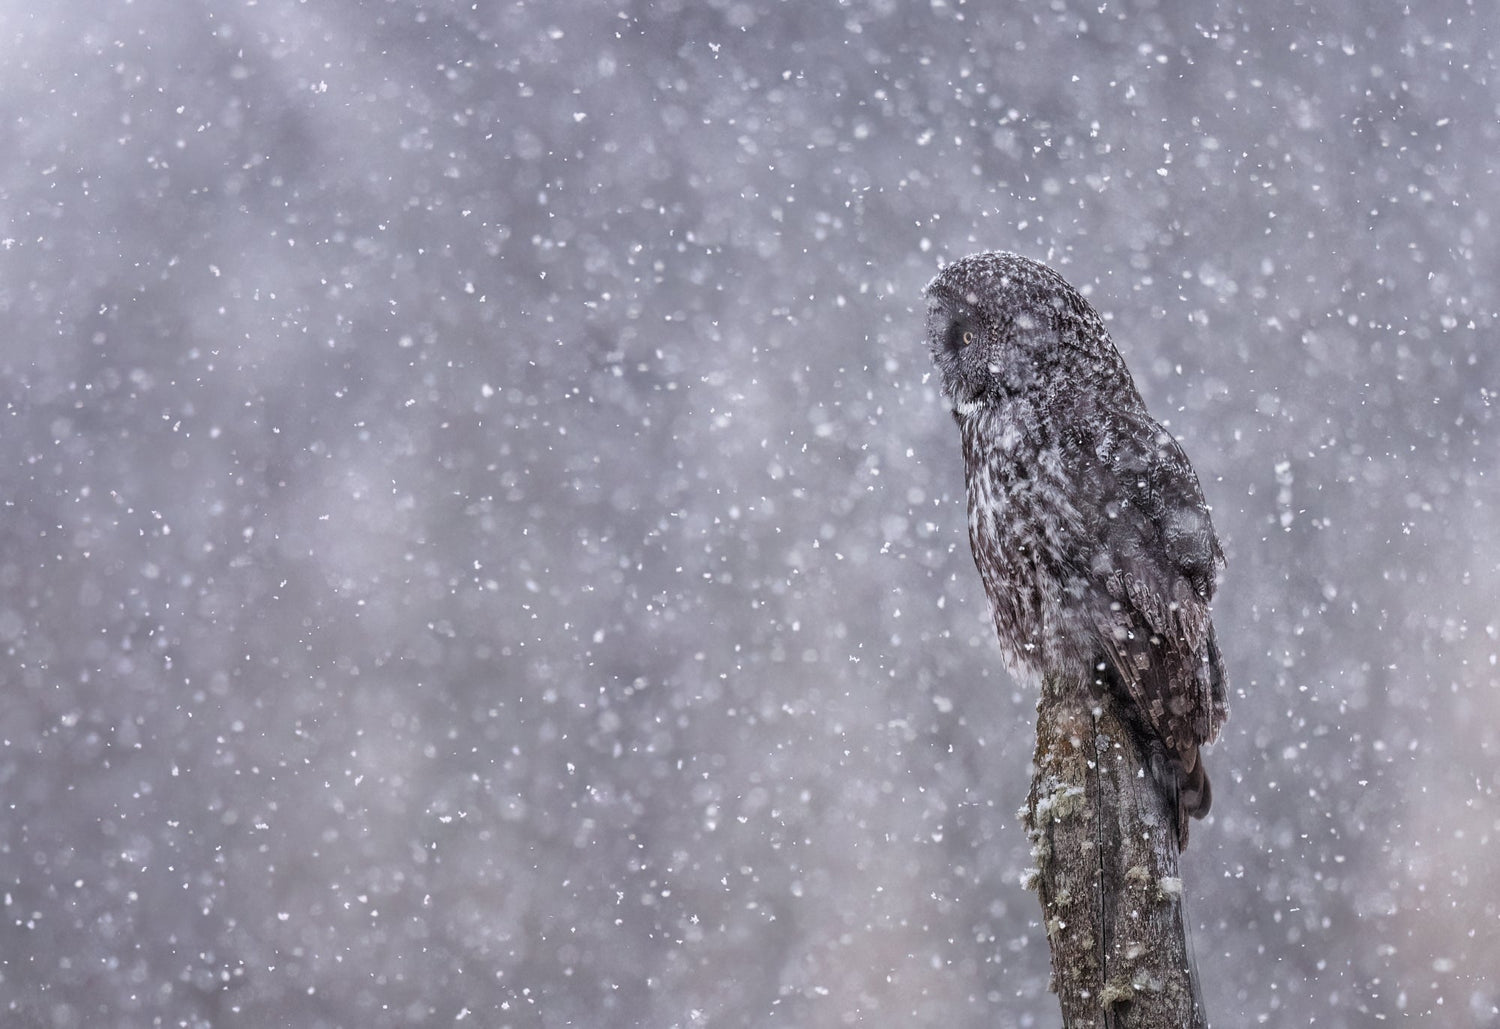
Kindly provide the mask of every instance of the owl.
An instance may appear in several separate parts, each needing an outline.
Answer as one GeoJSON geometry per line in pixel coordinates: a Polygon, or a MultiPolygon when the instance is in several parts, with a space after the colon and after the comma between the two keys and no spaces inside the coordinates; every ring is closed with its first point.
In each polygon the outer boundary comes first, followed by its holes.
{"type": "Polygon", "coordinates": [[[1132,713],[1141,751],[1175,814],[1179,848],[1187,844],[1188,819],[1207,815],[1212,795],[1200,750],[1214,740],[1227,715],[1225,673],[1209,609],[1224,559],[1197,476],[1176,439],[1150,414],[1095,308],[1052,268],[1016,254],[993,252],[969,256],[945,268],[927,287],[927,341],[960,434],[967,490],[969,538],[1007,665],[1014,676],[1039,681],[1048,674],[1118,692],[1132,713]]]}

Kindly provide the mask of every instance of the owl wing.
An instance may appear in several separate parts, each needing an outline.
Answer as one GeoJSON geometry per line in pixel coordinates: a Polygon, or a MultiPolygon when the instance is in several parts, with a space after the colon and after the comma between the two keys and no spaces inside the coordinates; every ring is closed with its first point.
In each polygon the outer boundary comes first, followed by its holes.
{"type": "Polygon", "coordinates": [[[1226,715],[1224,672],[1208,608],[1222,555],[1197,478],[1176,440],[1145,414],[1119,425],[1111,453],[1097,455],[1106,462],[1111,483],[1101,535],[1106,544],[1093,569],[1104,594],[1093,606],[1092,620],[1105,656],[1150,725],[1190,772],[1195,767],[1198,747],[1213,740],[1226,715]]]}
{"type": "Polygon", "coordinates": [[[1188,770],[1195,765],[1197,748],[1213,740],[1225,716],[1223,672],[1207,603],[1195,595],[1182,577],[1165,584],[1157,570],[1127,562],[1108,576],[1103,584],[1110,604],[1096,613],[1095,624],[1106,658],[1151,726],[1169,748],[1180,756],[1188,770]]]}

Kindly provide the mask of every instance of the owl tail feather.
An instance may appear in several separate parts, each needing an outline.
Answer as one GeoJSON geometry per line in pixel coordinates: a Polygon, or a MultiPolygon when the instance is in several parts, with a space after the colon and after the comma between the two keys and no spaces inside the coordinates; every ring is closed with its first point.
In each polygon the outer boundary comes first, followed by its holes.
{"type": "Polygon", "coordinates": [[[1180,852],[1186,849],[1189,837],[1189,819],[1202,819],[1209,813],[1212,803],[1212,789],[1204,765],[1195,749],[1187,753],[1169,755],[1159,743],[1152,748],[1150,763],[1153,777],[1163,790],[1173,811],[1180,852]]]}

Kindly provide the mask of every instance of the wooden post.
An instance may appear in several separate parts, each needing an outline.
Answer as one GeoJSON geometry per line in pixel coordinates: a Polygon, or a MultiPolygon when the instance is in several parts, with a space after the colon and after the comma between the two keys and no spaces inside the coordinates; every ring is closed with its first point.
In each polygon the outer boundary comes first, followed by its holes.
{"type": "Polygon", "coordinates": [[[1065,1029],[1206,1029],[1195,969],[1186,937],[1173,815],[1135,743],[1117,701],[1104,690],[1048,676],[1039,702],[1034,773],[1025,819],[1036,867],[1029,875],[1040,896],[1053,969],[1051,988],[1059,995],[1065,1029]]]}

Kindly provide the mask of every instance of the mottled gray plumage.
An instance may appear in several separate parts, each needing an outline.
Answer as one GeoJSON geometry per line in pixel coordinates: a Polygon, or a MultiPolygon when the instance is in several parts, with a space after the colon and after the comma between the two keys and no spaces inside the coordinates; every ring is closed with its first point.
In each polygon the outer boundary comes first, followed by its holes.
{"type": "Polygon", "coordinates": [[[1225,675],[1208,608],[1223,558],[1196,475],[1177,441],[1149,414],[1098,313],[1060,275],[1038,262],[1006,252],[970,256],[946,268],[928,285],[928,342],[961,434],[967,481],[970,541],[1011,672],[1039,679],[1052,672],[1077,682],[1100,681],[1133,700],[1153,773],[1176,804],[1180,846],[1187,845],[1187,818],[1206,815],[1212,797],[1198,749],[1213,740],[1226,716],[1225,675]]]}

